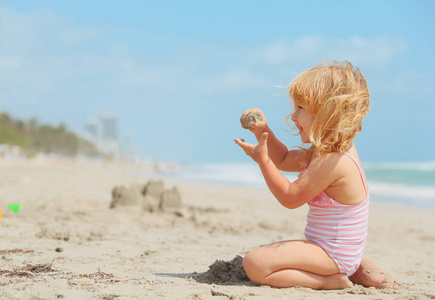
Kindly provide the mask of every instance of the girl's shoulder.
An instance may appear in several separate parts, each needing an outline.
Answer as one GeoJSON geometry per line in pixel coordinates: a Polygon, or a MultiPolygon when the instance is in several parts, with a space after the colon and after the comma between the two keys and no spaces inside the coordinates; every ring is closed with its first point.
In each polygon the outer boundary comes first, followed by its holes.
{"type": "Polygon", "coordinates": [[[310,168],[315,169],[323,174],[327,173],[336,180],[347,176],[355,171],[355,164],[359,165],[359,161],[358,157],[354,158],[353,156],[343,152],[332,152],[328,153],[325,153],[320,156],[313,158],[307,167],[310,168]]]}
{"type": "Polygon", "coordinates": [[[342,159],[343,153],[337,152],[330,152],[328,153],[324,153],[319,156],[317,156],[313,157],[309,163],[310,166],[318,166],[329,167],[327,168],[333,167],[339,164],[342,159]]]}
{"type": "Polygon", "coordinates": [[[328,166],[335,165],[341,165],[348,166],[351,162],[351,164],[355,164],[361,165],[360,162],[357,150],[354,143],[351,143],[349,147],[346,151],[347,152],[330,152],[324,153],[321,155],[317,157],[312,159],[312,161],[316,160],[321,164],[330,165],[328,166]]]}

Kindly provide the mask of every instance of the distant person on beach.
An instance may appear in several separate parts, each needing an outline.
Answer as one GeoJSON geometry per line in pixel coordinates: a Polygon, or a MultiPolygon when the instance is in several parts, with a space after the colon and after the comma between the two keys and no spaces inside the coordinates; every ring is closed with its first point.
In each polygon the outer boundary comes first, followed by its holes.
{"type": "Polygon", "coordinates": [[[351,287],[354,283],[381,288],[397,288],[398,284],[395,280],[370,261],[362,258],[367,235],[369,206],[370,202],[366,178],[353,140],[361,130],[363,118],[370,112],[368,85],[360,69],[354,68],[350,62],[333,62],[316,66],[302,73],[287,87],[295,109],[286,119],[293,121],[295,126],[291,129],[297,129],[304,147],[297,149],[290,149],[276,137],[269,127],[262,111],[256,108],[245,111],[241,118],[242,126],[255,134],[258,145],[250,144],[238,139],[234,140],[259,166],[270,191],[284,207],[293,209],[308,203],[309,209],[305,231],[306,240],[283,241],[264,246],[249,252],[243,260],[243,266],[249,278],[255,283],[278,287],[288,287],[299,286],[317,289],[339,289],[351,287]],[[280,171],[299,172],[298,179],[291,183],[280,171]]]}

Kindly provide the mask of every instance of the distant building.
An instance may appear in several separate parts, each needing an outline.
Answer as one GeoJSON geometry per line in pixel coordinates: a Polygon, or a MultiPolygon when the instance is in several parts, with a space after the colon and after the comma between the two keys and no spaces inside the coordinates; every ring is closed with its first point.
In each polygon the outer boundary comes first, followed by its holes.
{"type": "Polygon", "coordinates": [[[99,150],[105,153],[115,156],[119,155],[118,127],[117,116],[107,114],[102,116],[98,119],[89,119],[86,125],[86,137],[99,148],[99,150]]]}
{"type": "Polygon", "coordinates": [[[117,124],[117,120],[116,116],[112,115],[105,115],[100,118],[101,126],[101,135],[104,140],[117,140],[118,135],[117,124]]]}
{"type": "Polygon", "coordinates": [[[98,120],[94,119],[89,119],[86,125],[86,138],[92,141],[96,141],[95,142],[99,139],[99,127],[98,120]]]}

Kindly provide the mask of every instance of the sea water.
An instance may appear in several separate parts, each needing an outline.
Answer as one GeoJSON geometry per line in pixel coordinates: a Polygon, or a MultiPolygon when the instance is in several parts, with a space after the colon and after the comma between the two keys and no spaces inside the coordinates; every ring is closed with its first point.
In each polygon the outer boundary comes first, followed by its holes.
{"type": "MultiPolygon", "coordinates": [[[[368,181],[370,196],[372,202],[393,202],[413,206],[429,208],[435,208],[435,161],[429,162],[406,162],[362,163],[368,181]]],[[[229,184],[260,187],[267,187],[258,166],[254,163],[214,163],[212,164],[198,164],[185,166],[162,172],[161,176],[172,178],[191,181],[229,184]]],[[[297,173],[282,173],[292,182],[297,178],[297,173]]]]}

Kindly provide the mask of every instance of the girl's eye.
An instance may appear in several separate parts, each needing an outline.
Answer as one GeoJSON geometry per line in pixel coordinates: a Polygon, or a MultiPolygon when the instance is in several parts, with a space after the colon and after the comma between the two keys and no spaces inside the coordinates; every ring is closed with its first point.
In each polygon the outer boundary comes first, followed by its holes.
{"type": "Polygon", "coordinates": [[[302,106],[298,106],[298,109],[303,109],[303,107],[302,106]]]}

